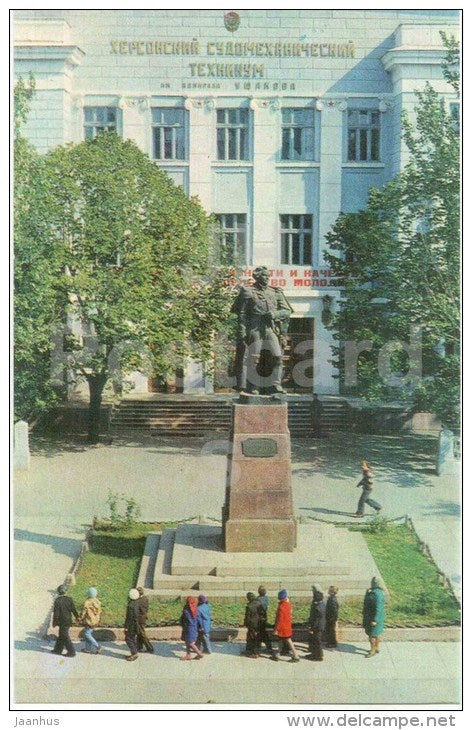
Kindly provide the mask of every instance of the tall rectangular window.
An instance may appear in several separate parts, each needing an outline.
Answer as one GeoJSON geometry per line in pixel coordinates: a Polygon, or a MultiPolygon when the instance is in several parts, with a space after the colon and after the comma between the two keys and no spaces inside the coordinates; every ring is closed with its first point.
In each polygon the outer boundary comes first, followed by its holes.
{"type": "Polygon", "coordinates": [[[288,214],[280,216],[281,240],[281,264],[306,265],[311,265],[313,256],[312,243],[312,230],[313,224],[312,219],[312,215],[302,214],[288,214]]]}
{"type": "Polygon", "coordinates": [[[117,116],[118,112],[115,107],[95,106],[86,106],[84,109],[84,135],[85,139],[94,139],[101,131],[118,131],[117,124],[117,116]]]}
{"type": "Polygon", "coordinates": [[[239,266],[246,265],[247,259],[247,235],[246,214],[220,214],[216,216],[221,228],[221,237],[220,260],[222,264],[239,266]]]}
{"type": "Polygon", "coordinates": [[[152,154],[154,159],[163,160],[182,160],[186,159],[185,141],[185,109],[156,107],[152,109],[152,154]]]}
{"type": "Polygon", "coordinates": [[[298,108],[286,108],[282,110],[282,154],[281,156],[283,160],[314,160],[314,114],[312,109],[298,108]]]}
{"type": "Polygon", "coordinates": [[[249,160],[249,110],[236,108],[232,109],[217,109],[217,156],[218,160],[249,160]]]}
{"type": "Polygon", "coordinates": [[[380,161],[380,112],[363,109],[348,111],[348,161],[357,161],[361,162],[380,161]]]}

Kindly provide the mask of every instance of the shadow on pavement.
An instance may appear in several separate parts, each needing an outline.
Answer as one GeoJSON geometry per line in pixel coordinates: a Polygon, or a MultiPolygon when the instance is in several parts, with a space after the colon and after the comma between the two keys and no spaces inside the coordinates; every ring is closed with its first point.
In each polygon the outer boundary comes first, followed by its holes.
{"type": "Polygon", "coordinates": [[[71,558],[77,557],[80,551],[82,540],[70,538],[60,537],[48,534],[38,533],[22,529],[14,529],[14,540],[19,541],[27,541],[51,546],[55,552],[71,558]]]}

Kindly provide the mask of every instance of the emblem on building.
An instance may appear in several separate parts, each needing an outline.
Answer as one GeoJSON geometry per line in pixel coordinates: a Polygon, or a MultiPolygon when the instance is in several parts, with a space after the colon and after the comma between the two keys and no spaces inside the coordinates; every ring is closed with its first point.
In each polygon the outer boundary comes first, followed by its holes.
{"type": "Polygon", "coordinates": [[[230,11],[224,15],[224,20],[225,28],[229,31],[233,33],[239,28],[240,22],[240,17],[238,13],[234,11],[230,11]]]}

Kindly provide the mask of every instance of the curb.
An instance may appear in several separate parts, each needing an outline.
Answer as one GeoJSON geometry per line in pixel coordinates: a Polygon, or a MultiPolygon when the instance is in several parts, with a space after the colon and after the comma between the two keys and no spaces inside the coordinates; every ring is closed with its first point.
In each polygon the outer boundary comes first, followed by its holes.
{"type": "MultiPolygon", "coordinates": [[[[446,627],[416,628],[386,628],[382,636],[382,640],[388,642],[432,642],[436,641],[447,642],[460,642],[462,635],[461,626],[444,626],[446,627]]],[[[157,641],[181,641],[181,627],[177,625],[172,626],[146,627],[148,638],[157,641]]],[[[246,641],[246,629],[241,627],[227,628],[216,628],[211,631],[211,640],[215,641],[242,642],[246,641]]],[[[365,632],[361,627],[353,627],[341,626],[338,631],[338,638],[339,642],[356,643],[365,643],[367,639],[365,632]]],[[[98,641],[125,641],[124,629],[120,627],[104,627],[93,630],[98,641]]],[[[304,627],[299,628],[295,627],[293,633],[294,641],[306,642],[308,629],[304,627]]],[[[73,640],[80,641],[83,628],[79,626],[73,626],[70,630],[70,635],[73,640]]],[[[44,638],[56,637],[56,630],[50,626],[44,638]]]]}

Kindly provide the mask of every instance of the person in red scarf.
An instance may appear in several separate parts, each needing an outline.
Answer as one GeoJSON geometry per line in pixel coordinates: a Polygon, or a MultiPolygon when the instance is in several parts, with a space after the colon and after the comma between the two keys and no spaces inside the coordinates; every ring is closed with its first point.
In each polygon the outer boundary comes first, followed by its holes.
{"type": "Polygon", "coordinates": [[[194,651],[196,654],[195,659],[201,659],[204,655],[196,645],[196,641],[198,637],[197,603],[195,597],[188,596],[180,620],[180,624],[182,627],[182,639],[185,643],[186,647],[186,654],[181,657],[182,660],[191,660],[190,650],[194,651]]]}
{"type": "MultiPolygon", "coordinates": [[[[292,639],[292,611],[287,590],[283,589],[278,594],[279,605],[277,609],[276,620],[274,628],[274,637],[282,646],[282,648],[287,648],[291,656],[291,662],[299,662],[300,660],[296,652],[292,639]]],[[[279,661],[279,651],[276,649],[270,658],[275,661],[279,661]]]]}

